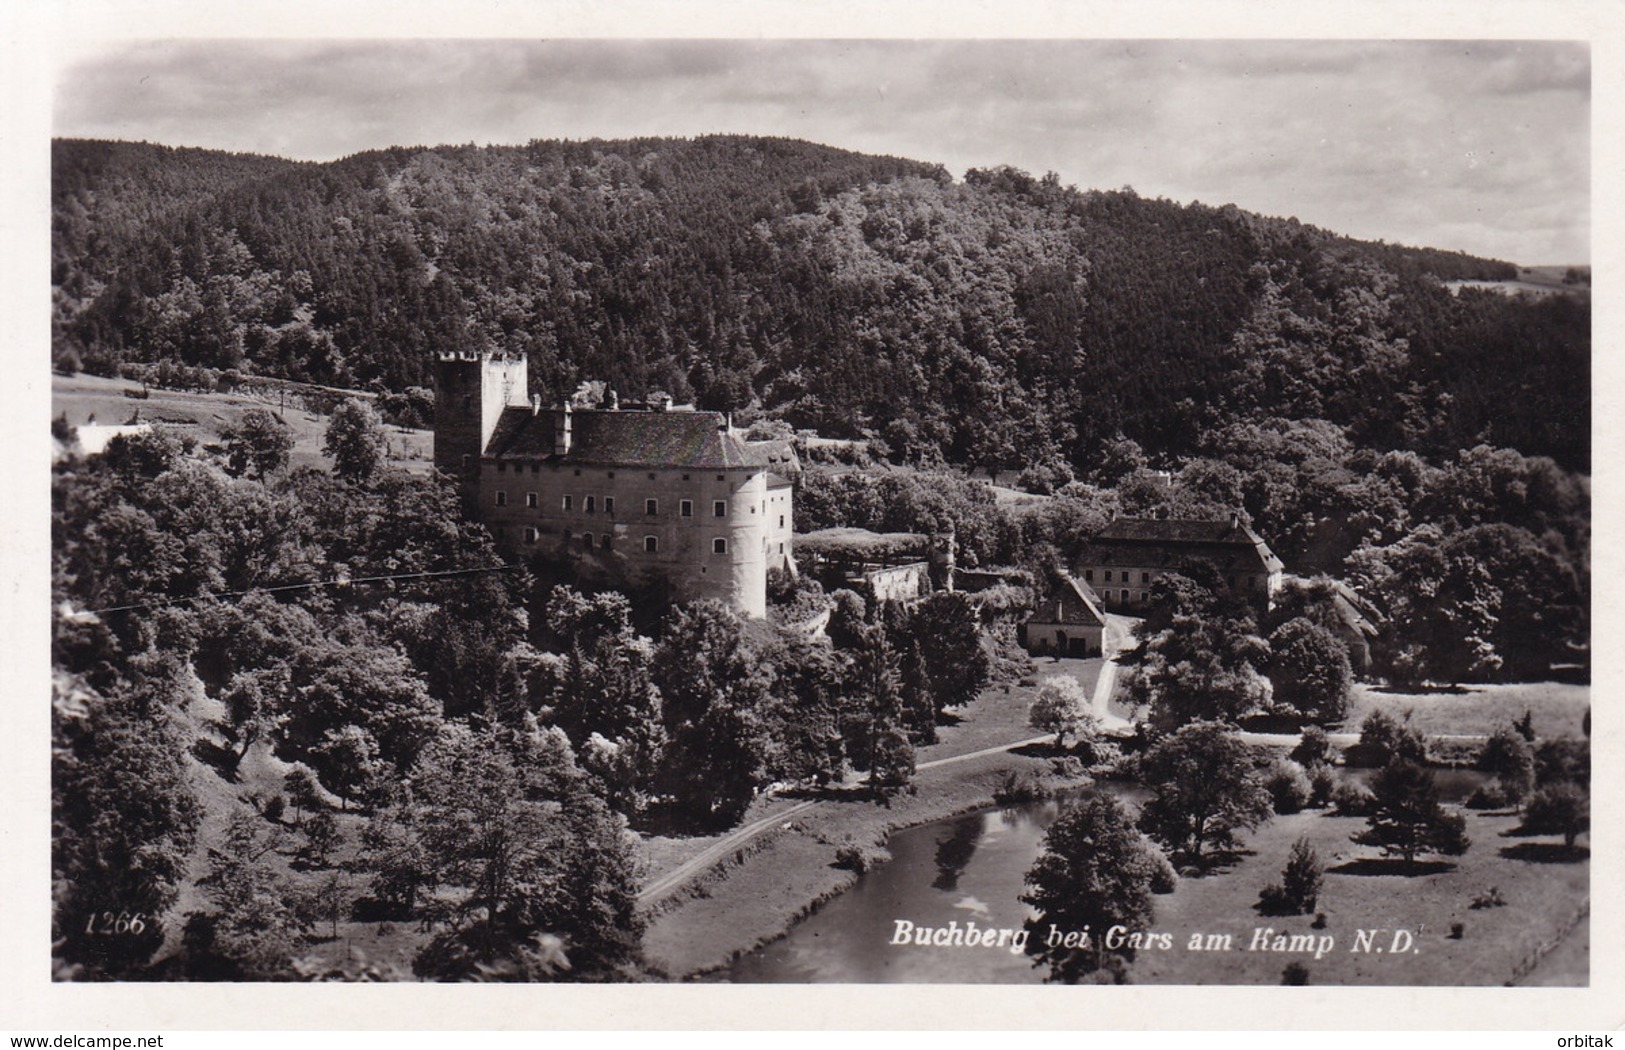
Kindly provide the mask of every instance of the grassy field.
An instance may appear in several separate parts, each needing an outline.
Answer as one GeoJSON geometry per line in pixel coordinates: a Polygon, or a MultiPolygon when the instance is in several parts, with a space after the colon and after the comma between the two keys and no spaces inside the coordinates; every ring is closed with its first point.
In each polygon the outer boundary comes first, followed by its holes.
{"type": "Polygon", "coordinates": [[[1500,985],[1520,978],[1544,947],[1560,942],[1530,975],[1545,984],[1580,985],[1587,983],[1588,935],[1586,922],[1567,933],[1589,900],[1589,840],[1583,835],[1573,856],[1563,854],[1560,838],[1511,838],[1517,817],[1467,811],[1469,852],[1423,874],[1406,874],[1396,863],[1378,860],[1378,851],[1352,843],[1348,836],[1364,827],[1363,819],[1310,812],[1278,817],[1246,840],[1247,853],[1231,867],[1201,878],[1183,879],[1175,893],[1156,899],[1155,930],[1173,933],[1173,950],[1140,953],[1130,969],[1133,982],[1149,984],[1278,984],[1287,964],[1300,961],[1309,969],[1310,983],[1325,985],[1500,985]],[[1276,880],[1297,837],[1307,836],[1328,868],[1317,908],[1327,916],[1324,930],[1312,929],[1312,916],[1264,917],[1255,908],[1261,887],[1276,880]],[[1257,929],[1332,937],[1335,946],[1321,957],[1248,950],[1257,929]],[[1353,952],[1358,929],[1377,929],[1376,944],[1391,949],[1395,930],[1408,931],[1414,940],[1411,952],[1353,952]],[[1232,950],[1220,953],[1187,950],[1192,933],[1230,935],[1232,950]],[[1494,887],[1507,904],[1474,910],[1471,903],[1494,887]],[[1450,936],[1455,922],[1464,925],[1461,938],[1450,936]]]}
{"type": "Polygon", "coordinates": [[[1349,711],[1340,731],[1357,732],[1370,711],[1381,710],[1394,717],[1408,720],[1419,730],[1428,735],[1487,735],[1530,711],[1537,737],[1581,737],[1582,720],[1590,702],[1590,686],[1555,682],[1537,682],[1463,686],[1460,692],[1404,692],[1363,684],[1356,686],[1349,711]]]}
{"type": "MultiPolygon", "coordinates": [[[[328,467],[331,461],[321,451],[329,417],[294,405],[281,406],[280,402],[233,394],[204,393],[149,389],[147,399],[127,398],[126,391],[140,391],[140,383],[79,374],[73,378],[52,374],[52,417],[65,414],[69,423],[125,424],[138,410],[142,421],[169,424],[203,444],[219,441],[223,431],[235,425],[249,408],[271,408],[292,430],[295,441],[289,465],[328,467]]],[[[388,426],[386,430],[390,444],[390,462],[399,468],[425,473],[433,467],[433,432],[388,426]]]]}

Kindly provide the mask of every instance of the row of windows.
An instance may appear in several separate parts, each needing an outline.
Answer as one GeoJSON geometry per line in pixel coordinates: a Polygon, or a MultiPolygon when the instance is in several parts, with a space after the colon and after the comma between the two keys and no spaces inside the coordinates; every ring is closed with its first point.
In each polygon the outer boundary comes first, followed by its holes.
{"type": "MultiPolygon", "coordinates": [[[[1132,583],[1132,573],[1128,570],[1119,570],[1117,583],[1132,583]]],[[[1259,586],[1259,578],[1255,576],[1244,577],[1246,588],[1256,590],[1259,586]]],[[[1103,570],[1103,583],[1113,583],[1113,570],[1103,570]]],[[[1140,584],[1149,584],[1151,580],[1151,572],[1140,572],[1140,584]]],[[[1094,582],[1094,569],[1085,569],[1084,577],[1087,582],[1094,582]]],[[[1237,578],[1232,575],[1226,577],[1226,584],[1233,589],[1237,584],[1237,578]]]]}
{"type": "MultiPolygon", "coordinates": [[[[1131,572],[1127,570],[1120,570],[1119,575],[1119,582],[1126,583],[1131,582],[1131,572]]],[[[1108,583],[1113,582],[1113,570],[1103,570],[1103,582],[1108,583]]],[[[1086,569],[1084,575],[1087,582],[1094,582],[1094,569],[1086,569]]],[[[1151,582],[1151,574],[1147,572],[1142,572],[1140,582],[1145,585],[1151,582]]]]}
{"type": "MultiPolygon", "coordinates": [[[[593,550],[596,542],[597,549],[606,550],[612,549],[613,536],[609,533],[602,534],[595,539],[594,533],[586,532],[579,537],[579,541],[584,550],[593,550]]],[[[644,536],[644,552],[649,553],[657,553],[659,549],[658,536],[644,536]]],[[[526,544],[534,544],[538,539],[539,531],[536,527],[526,526],[523,531],[523,539],[526,544]]],[[[715,538],[712,542],[713,554],[727,554],[727,542],[726,538],[715,538]]],[[[571,542],[574,538],[571,530],[565,529],[562,537],[567,542],[571,542]]]]}
{"type": "MultiPolygon", "coordinates": [[[[509,461],[498,459],[495,463],[495,468],[498,473],[506,472],[510,465],[509,461]]],[[[524,469],[525,463],[515,462],[511,464],[514,474],[521,474],[524,469]]],[[[531,462],[529,471],[534,475],[540,473],[540,463],[531,462]]],[[[606,479],[612,480],[616,478],[616,471],[606,471],[606,479]]],[[[726,482],[726,474],[717,474],[714,479],[718,482],[726,482]]],[[[656,480],[657,476],[655,472],[649,472],[645,475],[649,481],[656,480]]],[[[582,477],[582,469],[576,467],[573,471],[573,476],[582,477]]],[[[691,475],[687,473],[682,473],[681,480],[686,482],[691,480],[691,475]]],[[[557,468],[550,468],[551,474],[557,468]]]]}
{"type": "MultiPolygon", "coordinates": [[[[582,513],[596,513],[598,509],[598,497],[591,495],[583,497],[582,513]]],[[[680,500],[679,508],[680,516],[686,518],[693,517],[694,507],[693,500],[680,500]]],[[[651,498],[644,501],[645,516],[659,516],[658,500],[651,498]]],[[[727,517],[727,500],[715,500],[713,504],[713,517],[727,517]]],[[[611,515],[615,514],[615,497],[607,496],[602,499],[603,513],[611,515]]],[[[495,490],[493,504],[498,507],[507,507],[507,491],[495,490]]],[[[526,492],[525,507],[532,509],[539,507],[538,495],[534,492],[526,492]]],[[[561,497],[561,510],[574,511],[574,496],[566,494],[561,497]]],[[[784,526],[784,517],[780,515],[780,527],[784,526]]]]}

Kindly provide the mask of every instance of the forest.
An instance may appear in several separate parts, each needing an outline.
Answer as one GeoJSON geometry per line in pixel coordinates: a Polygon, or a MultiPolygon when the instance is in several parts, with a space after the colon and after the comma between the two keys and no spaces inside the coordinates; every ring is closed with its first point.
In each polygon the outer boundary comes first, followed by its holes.
{"type": "Polygon", "coordinates": [[[64,140],[53,143],[53,335],[57,357],[71,353],[89,372],[114,375],[122,364],[165,362],[403,394],[428,382],[430,353],[458,349],[525,351],[536,392],[560,400],[585,380],[602,380],[629,397],[660,389],[683,401],[782,419],[828,436],[879,439],[901,460],[1082,474],[1117,434],[1138,442],[1158,466],[1197,452],[1203,437],[1231,424],[1273,418],[1328,421],[1362,449],[1408,449],[1433,459],[1481,443],[1551,458],[1567,470],[1589,470],[1589,302],[1581,293],[1530,300],[1445,283],[1516,276],[1515,265],[1432,249],[1353,241],[1290,218],[1266,218],[1235,207],[1142,198],[1132,190],[1081,190],[1010,168],[968,171],[957,181],[939,165],[861,155],[787,139],[716,137],[376,150],[322,165],[141,144],[64,140]],[[963,414],[964,405],[997,405],[997,412],[963,414]]]}
{"type": "MultiPolygon", "coordinates": [[[[795,527],[955,534],[962,565],[1020,568],[1038,585],[1111,516],[1244,517],[1299,575],[1346,579],[1383,614],[1376,673],[1405,684],[1540,678],[1590,658],[1590,302],[1584,289],[1536,300],[1448,284],[1514,277],[1515,265],[1446,251],[1353,241],[1292,219],[1075,187],[1008,168],[966,171],[778,139],[727,137],[383,150],[322,165],[143,144],[75,141],[53,143],[53,358],[59,371],[226,387],[255,376],[371,391],[396,422],[429,422],[431,354],[452,349],[526,352],[535,394],[560,401],[591,380],[635,398],[660,390],[777,433],[812,430],[852,442],[799,482],[795,527]],[[974,471],[1044,498],[1005,502],[974,471]]],[[[767,786],[858,780],[879,800],[904,789],[943,717],[1011,670],[1000,648],[1019,594],[938,594],[909,609],[778,577],[769,621],[744,622],[715,604],[650,611],[504,563],[445,481],[382,466],[380,420],[357,401],[332,412],[327,468],[291,468],[278,420],[262,411],[212,449],[165,428],[53,470],[53,955],[59,979],[634,980],[641,972],[633,834],[705,834],[733,826],[767,786]],[[419,932],[393,960],[329,962],[320,949],[348,921],[419,932]],[[825,608],[826,636],[810,640],[790,624],[825,608]]],[[[1173,728],[1210,713],[1169,706],[1195,675],[1233,719],[1258,707],[1261,676],[1304,721],[1336,721],[1348,666],[1327,685],[1329,583],[1322,578],[1259,624],[1204,607],[1197,584],[1165,596],[1177,615],[1142,630],[1130,687],[1173,728]]]]}

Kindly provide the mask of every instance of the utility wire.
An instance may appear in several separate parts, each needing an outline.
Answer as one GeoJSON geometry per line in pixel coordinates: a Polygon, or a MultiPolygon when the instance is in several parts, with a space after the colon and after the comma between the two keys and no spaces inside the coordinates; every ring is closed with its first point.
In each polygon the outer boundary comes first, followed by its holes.
{"type": "Polygon", "coordinates": [[[517,563],[478,568],[344,578],[306,583],[263,586],[235,592],[220,592],[178,598],[164,599],[92,610],[79,610],[80,614],[100,615],[110,613],[141,610],[206,601],[242,597],[255,592],[278,593],[334,587],[340,587],[398,580],[459,577],[516,570],[523,567],[517,563]]]}

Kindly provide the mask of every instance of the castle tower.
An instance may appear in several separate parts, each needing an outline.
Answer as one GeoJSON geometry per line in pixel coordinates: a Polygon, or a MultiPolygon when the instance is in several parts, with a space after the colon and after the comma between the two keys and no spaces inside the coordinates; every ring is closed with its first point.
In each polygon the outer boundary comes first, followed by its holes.
{"type": "Polygon", "coordinates": [[[526,356],[471,352],[441,352],[436,358],[434,378],[435,388],[434,467],[456,478],[465,497],[473,497],[477,492],[480,459],[494,433],[503,409],[528,406],[528,374],[526,356]]]}

